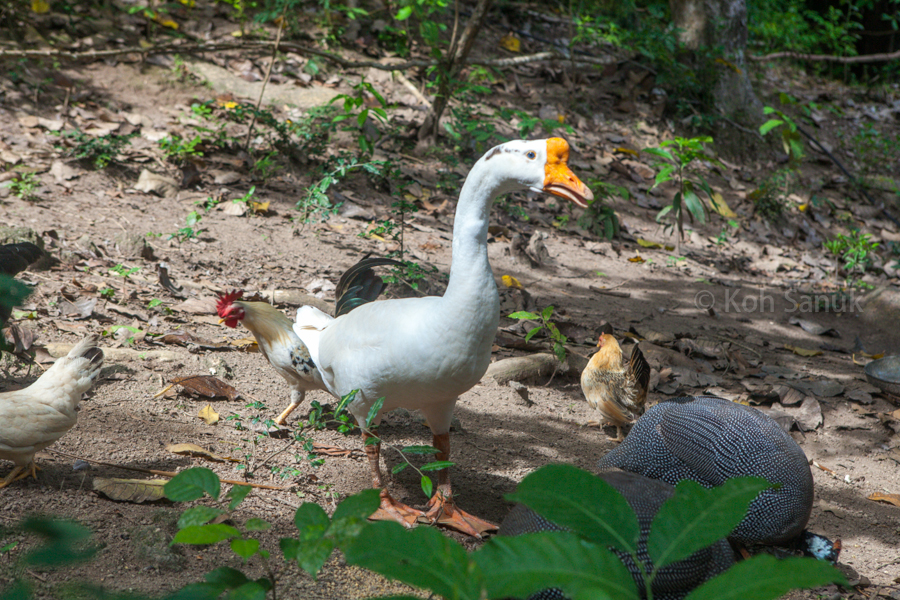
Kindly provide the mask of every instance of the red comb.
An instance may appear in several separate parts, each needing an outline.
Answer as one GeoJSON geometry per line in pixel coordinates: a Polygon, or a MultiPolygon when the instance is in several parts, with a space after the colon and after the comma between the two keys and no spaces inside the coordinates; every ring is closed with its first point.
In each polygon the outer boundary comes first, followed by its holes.
{"type": "Polygon", "coordinates": [[[240,290],[234,290],[234,291],[219,295],[216,307],[217,312],[220,318],[225,318],[225,313],[234,301],[240,299],[244,292],[240,290]]]}

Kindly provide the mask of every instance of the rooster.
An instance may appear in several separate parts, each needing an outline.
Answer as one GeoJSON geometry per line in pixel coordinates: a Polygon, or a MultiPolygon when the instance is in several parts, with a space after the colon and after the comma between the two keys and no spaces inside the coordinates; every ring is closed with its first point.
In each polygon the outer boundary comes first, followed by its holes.
{"type": "Polygon", "coordinates": [[[20,282],[13,282],[11,278],[45,255],[44,250],[29,241],[0,245],[0,328],[10,318],[13,307],[23,300],[29,293],[28,288],[20,282]]]}
{"type": "Polygon", "coordinates": [[[64,357],[59,359],[30,386],[20,390],[0,393],[0,459],[9,460],[16,465],[12,472],[0,481],[0,489],[29,475],[36,478],[35,453],[51,445],[75,425],[77,417],[76,410],[83,394],[88,391],[99,373],[105,356],[97,344],[97,335],[90,335],[80,342],[64,357]]]}
{"type": "Polygon", "coordinates": [[[621,347],[612,335],[604,333],[600,337],[598,343],[599,350],[593,355],[581,376],[581,386],[586,399],[592,407],[599,410],[608,421],[616,427],[616,441],[623,440],[622,427],[631,424],[644,413],[650,376],[650,368],[639,348],[635,346],[627,365],[623,359],[621,347]]]}
{"type": "MultiPolygon", "coordinates": [[[[277,372],[285,379],[291,388],[291,404],[273,421],[279,425],[284,425],[287,418],[304,399],[307,391],[318,389],[326,389],[308,348],[293,330],[294,323],[286,316],[268,303],[239,301],[243,294],[240,290],[218,296],[217,311],[221,323],[233,328],[242,323],[254,336],[263,355],[277,372]]],[[[359,306],[376,299],[385,287],[383,280],[372,271],[373,267],[386,265],[403,266],[401,262],[392,259],[366,256],[342,275],[335,289],[335,319],[359,306]]]]}

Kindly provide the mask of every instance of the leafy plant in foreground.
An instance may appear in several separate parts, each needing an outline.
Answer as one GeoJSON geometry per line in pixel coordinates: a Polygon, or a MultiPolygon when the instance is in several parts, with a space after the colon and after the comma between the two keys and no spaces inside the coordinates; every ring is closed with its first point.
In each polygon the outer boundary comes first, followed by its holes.
{"type": "Polygon", "coordinates": [[[879,243],[870,241],[871,235],[862,233],[857,229],[848,235],[840,234],[831,240],[824,242],[824,247],[836,257],[835,271],[835,277],[840,267],[847,273],[848,277],[844,284],[860,286],[858,278],[864,273],[867,266],[872,263],[872,256],[879,243]],[[843,260],[843,266],[839,262],[843,260]]]}
{"type": "Polygon", "coordinates": [[[23,200],[27,200],[32,198],[40,183],[40,179],[32,172],[25,172],[20,174],[15,178],[1,185],[0,187],[9,187],[12,194],[23,200]]]}

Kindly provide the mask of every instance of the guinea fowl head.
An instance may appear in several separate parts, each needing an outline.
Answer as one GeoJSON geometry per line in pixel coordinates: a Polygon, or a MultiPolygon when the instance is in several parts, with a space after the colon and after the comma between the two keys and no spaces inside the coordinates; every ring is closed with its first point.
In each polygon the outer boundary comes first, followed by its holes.
{"type": "Polygon", "coordinates": [[[245,311],[241,303],[235,302],[242,297],[243,292],[239,290],[234,291],[219,295],[216,307],[220,322],[234,329],[245,316],[245,311]]]}
{"type": "Polygon", "coordinates": [[[569,145],[563,138],[551,138],[544,140],[534,140],[530,141],[516,140],[499,145],[487,153],[481,160],[491,171],[510,174],[510,188],[503,191],[511,191],[521,186],[536,192],[543,192],[565,198],[584,209],[593,198],[593,192],[568,168],[569,145]]]}

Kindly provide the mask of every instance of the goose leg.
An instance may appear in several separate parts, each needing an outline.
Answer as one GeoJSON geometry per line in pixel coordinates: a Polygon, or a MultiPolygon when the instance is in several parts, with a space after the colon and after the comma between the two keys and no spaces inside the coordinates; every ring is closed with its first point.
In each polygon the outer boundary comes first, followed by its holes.
{"type": "MultiPolygon", "coordinates": [[[[498,526],[458,509],[453,501],[448,467],[438,471],[437,476],[438,482],[436,491],[428,503],[429,508],[423,517],[427,522],[440,524],[480,539],[482,533],[498,530],[498,526]]],[[[449,459],[450,453],[449,433],[433,435],[433,446],[439,451],[435,458],[439,461],[445,461],[449,459]]]]}
{"type": "Polygon", "coordinates": [[[417,521],[424,513],[403,504],[395,500],[386,489],[383,482],[380,466],[380,443],[365,443],[368,439],[374,437],[371,433],[364,431],[363,436],[365,450],[372,472],[373,488],[380,490],[381,503],[379,509],[368,518],[372,520],[390,520],[395,521],[407,528],[412,528],[417,521]]]}

